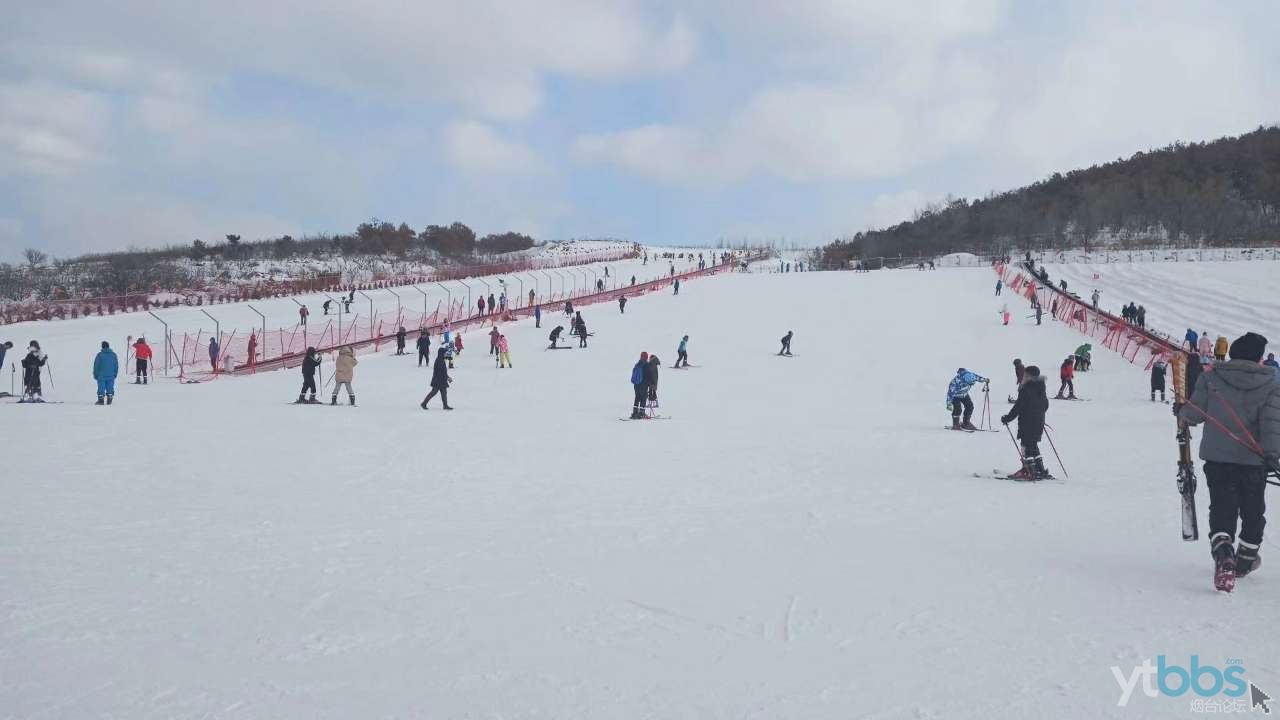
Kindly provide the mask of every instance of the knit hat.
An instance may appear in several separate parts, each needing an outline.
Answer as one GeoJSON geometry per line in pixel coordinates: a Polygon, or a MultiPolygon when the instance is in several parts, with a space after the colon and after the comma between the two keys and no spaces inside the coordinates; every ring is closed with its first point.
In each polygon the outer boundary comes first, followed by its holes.
{"type": "Polygon", "coordinates": [[[104,349],[108,349],[109,345],[108,341],[102,341],[101,344],[101,348],[104,349]]]}
{"type": "Polygon", "coordinates": [[[1033,365],[1025,366],[1024,373],[1024,379],[1035,378],[1040,376],[1040,370],[1038,366],[1033,365]]]}
{"type": "Polygon", "coordinates": [[[1265,337],[1253,332],[1249,332],[1235,340],[1230,346],[1229,355],[1232,360],[1246,360],[1257,363],[1261,361],[1268,341],[1265,337]]]}

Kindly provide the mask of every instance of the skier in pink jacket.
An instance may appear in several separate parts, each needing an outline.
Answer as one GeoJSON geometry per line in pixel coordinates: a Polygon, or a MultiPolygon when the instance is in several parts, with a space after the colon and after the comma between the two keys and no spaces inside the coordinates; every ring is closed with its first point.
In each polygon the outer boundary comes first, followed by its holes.
{"type": "Polygon", "coordinates": [[[505,335],[499,335],[497,339],[498,361],[498,367],[501,368],[503,367],[510,368],[511,364],[508,341],[505,335]]]}

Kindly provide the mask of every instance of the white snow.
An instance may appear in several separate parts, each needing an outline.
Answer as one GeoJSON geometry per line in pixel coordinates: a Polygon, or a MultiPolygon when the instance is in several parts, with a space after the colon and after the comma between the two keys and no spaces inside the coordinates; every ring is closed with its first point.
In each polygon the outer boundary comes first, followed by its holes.
{"type": "MultiPolygon", "coordinates": [[[[1017,298],[992,298],[993,273],[988,268],[916,273],[800,273],[720,276],[617,306],[582,309],[594,336],[587,350],[543,351],[555,315],[507,326],[515,368],[495,370],[480,333],[473,333],[453,375],[452,412],[418,409],[429,375],[412,357],[362,356],[355,374],[358,408],[291,406],[300,378],[288,370],[193,385],[121,386],[115,407],[93,407],[89,366],[99,338],[124,335],[120,316],[21,327],[14,353],[32,336],[47,340],[63,405],[0,406],[4,458],[0,492],[0,716],[26,718],[1157,718],[1183,715],[1193,696],[1149,698],[1137,690],[1124,709],[1113,673],[1165,654],[1171,663],[1243,661],[1247,679],[1276,696],[1277,572],[1266,566],[1228,598],[1213,592],[1207,542],[1180,542],[1172,419],[1167,406],[1148,402],[1145,374],[1103,350],[1076,383],[1085,403],[1053,403],[1048,420],[1071,477],[1060,483],[1024,484],[972,477],[972,472],[1015,469],[1016,457],[1007,434],[946,432],[946,384],[960,365],[992,377],[992,418],[1008,409],[1013,356],[1051,371],[1081,337],[1057,323],[1000,325],[996,308],[1017,298]],[[663,369],[659,392],[666,420],[628,423],[630,370],[640,350],[656,351],[669,368],[686,332],[694,370],[663,369]],[[795,330],[792,359],[774,355],[787,329],[795,330]]],[[[1263,299],[1264,287],[1237,285],[1234,297],[1263,299]]],[[[1199,493],[1201,529],[1207,529],[1207,494],[1199,493]]]]}

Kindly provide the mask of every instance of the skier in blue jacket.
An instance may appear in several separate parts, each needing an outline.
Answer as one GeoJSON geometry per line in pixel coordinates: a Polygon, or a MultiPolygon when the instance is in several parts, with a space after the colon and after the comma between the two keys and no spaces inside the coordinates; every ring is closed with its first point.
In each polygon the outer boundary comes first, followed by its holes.
{"type": "Polygon", "coordinates": [[[644,419],[645,411],[648,393],[648,385],[646,379],[646,369],[648,364],[649,356],[647,352],[641,352],[639,361],[633,367],[631,378],[634,394],[633,409],[629,419],[644,419]]]}
{"type": "Polygon", "coordinates": [[[949,385],[947,395],[947,408],[951,413],[953,421],[951,429],[973,431],[977,429],[970,421],[974,409],[974,405],[968,394],[973,385],[980,382],[986,384],[990,380],[977,374],[960,367],[949,385]]]}
{"type": "Polygon", "coordinates": [[[1188,328],[1185,336],[1185,340],[1191,350],[1195,351],[1198,345],[1199,334],[1192,329],[1188,328]]]}
{"type": "Polygon", "coordinates": [[[100,351],[95,358],[93,366],[93,376],[97,383],[97,400],[96,405],[110,405],[113,401],[115,381],[118,375],[119,366],[117,357],[107,341],[102,341],[100,351]]]}

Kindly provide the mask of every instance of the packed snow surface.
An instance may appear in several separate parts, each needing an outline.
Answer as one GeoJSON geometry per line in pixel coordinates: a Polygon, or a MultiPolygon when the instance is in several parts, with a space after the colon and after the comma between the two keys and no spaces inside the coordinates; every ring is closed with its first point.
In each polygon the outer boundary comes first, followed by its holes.
{"type": "MultiPolygon", "coordinates": [[[[355,373],[358,407],[293,406],[300,376],[284,371],[191,384],[121,385],[114,407],[93,407],[90,364],[101,334],[122,334],[111,317],[24,328],[15,345],[48,334],[60,405],[0,405],[4,458],[0,494],[0,716],[19,718],[1166,718],[1187,713],[1192,696],[1149,698],[1138,688],[1123,709],[1114,674],[1165,654],[1171,664],[1243,662],[1247,678],[1274,696],[1280,689],[1275,622],[1280,613],[1279,570],[1268,565],[1226,597],[1213,591],[1207,542],[1180,541],[1173,420],[1166,405],[1149,402],[1144,372],[1103,350],[1075,384],[1087,402],[1054,402],[1047,417],[1070,478],[1033,485],[975,476],[1018,466],[1008,434],[944,431],[946,385],[959,366],[991,377],[991,413],[997,427],[1013,384],[1013,357],[1052,372],[1082,337],[1057,323],[1027,321],[1017,298],[994,298],[989,268],[930,271],[727,275],[685,284],[682,290],[582,310],[593,336],[588,349],[543,350],[556,316],[506,326],[515,368],[496,370],[481,333],[470,333],[449,394],[456,411],[418,409],[431,373],[410,356],[362,356],[355,373]],[[661,356],[661,420],[629,422],[631,367],[643,349],[661,356]],[[669,370],[685,333],[694,369],[669,370]],[[794,358],[778,357],[779,337],[794,329],[794,358]],[[996,312],[1007,301],[1015,324],[1002,327],[996,312]]],[[[1200,526],[1207,529],[1207,495],[1200,489],[1200,526]]]]}

